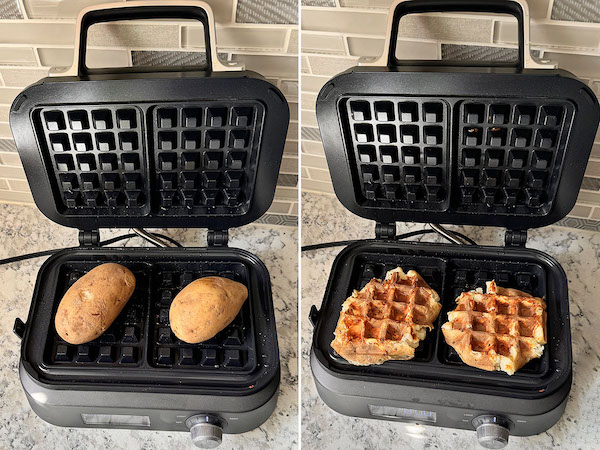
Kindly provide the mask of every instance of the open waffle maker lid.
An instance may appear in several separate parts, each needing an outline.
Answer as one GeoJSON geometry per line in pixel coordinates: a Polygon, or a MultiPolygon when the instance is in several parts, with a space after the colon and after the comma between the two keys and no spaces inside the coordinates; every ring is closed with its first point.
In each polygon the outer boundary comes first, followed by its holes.
{"type": "Polygon", "coordinates": [[[179,0],[165,3],[133,2],[110,4],[87,8],[80,13],[76,29],[75,59],[72,67],[30,86],[17,97],[11,108],[10,125],[36,204],[47,217],[62,225],[88,230],[104,227],[202,227],[221,230],[250,223],[267,211],[273,199],[289,118],[288,104],[281,92],[257,73],[221,63],[217,57],[213,13],[204,2],[179,0]],[[119,20],[170,19],[197,19],[203,24],[206,47],[206,67],[89,69],[85,63],[87,33],[90,25],[119,20]]]}
{"type": "Polygon", "coordinates": [[[499,226],[518,231],[550,224],[562,219],[574,206],[599,122],[600,110],[597,99],[589,88],[570,73],[534,60],[530,54],[528,9],[525,1],[397,0],[390,12],[384,55],[376,61],[365,62],[336,76],[323,87],[317,99],[317,117],[335,192],[342,204],[356,215],[383,223],[406,221],[499,226]],[[461,12],[509,13],[517,18],[519,39],[518,60],[513,64],[448,63],[444,61],[399,61],[396,57],[396,37],[401,17],[410,13],[461,12]]]}

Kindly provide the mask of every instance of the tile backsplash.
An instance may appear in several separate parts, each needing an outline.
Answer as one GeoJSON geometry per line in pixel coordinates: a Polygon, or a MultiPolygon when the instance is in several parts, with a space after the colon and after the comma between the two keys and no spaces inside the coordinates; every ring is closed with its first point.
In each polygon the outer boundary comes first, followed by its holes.
{"type": "MultiPolygon", "coordinates": [[[[247,69],[257,71],[282,90],[289,103],[291,120],[274,202],[268,213],[258,221],[279,225],[296,225],[298,212],[298,58],[297,5],[296,0],[208,0],[215,14],[218,52],[220,59],[244,63],[247,69]]],[[[50,67],[70,65],[72,61],[76,16],[83,7],[107,2],[105,0],[0,0],[0,202],[34,203],[10,131],[8,117],[11,103],[22,89],[46,76],[50,67]]],[[[191,22],[169,20],[95,25],[90,31],[87,60],[89,67],[105,67],[147,65],[204,64],[202,27],[191,22]]]]}
{"type": "MultiPolygon", "coordinates": [[[[302,0],[301,114],[302,134],[301,182],[303,190],[331,194],[333,190],[315,115],[315,101],[320,88],[333,76],[357,64],[360,56],[380,56],[383,50],[387,16],[392,0],[302,0]]],[[[427,15],[403,18],[399,32],[398,57],[406,59],[473,59],[485,61],[511,60],[516,53],[516,31],[514,19],[484,14],[462,15],[427,15]]],[[[531,17],[532,48],[536,56],[556,61],[559,67],[570,71],[582,79],[600,96],[600,2],[596,0],[528,0],[531,17]]],[[[598,131],[576,206],[560,224],[569,227],[600,231],[600,133],[598,131]]]]}

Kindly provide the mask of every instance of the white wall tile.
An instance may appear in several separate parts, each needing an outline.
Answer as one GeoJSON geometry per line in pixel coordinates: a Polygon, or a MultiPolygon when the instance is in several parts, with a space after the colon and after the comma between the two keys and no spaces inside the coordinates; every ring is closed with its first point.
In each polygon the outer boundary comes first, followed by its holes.
{"type": "Polygon", "coordinates": [[[306,32],[302,32],[302,53],[315,53],[338,54],[345,54],[345,48],[342,35],[336,34],[325,34],[306,32]]]}
{"type": "Polygon", "coordinates": [[[326,158],[319,156],[307,154],[302,154],[302,161],[303,161],[302,165],[307,168],[328,169],[326,158]]]}
{"type": "Polygon", "coordinates": [[[336,75],[358,64],[358,58],[343,58],[324,56],[311,55],[308,57],[312,69],[312,73],[318,75],[326,75],[331,76],[336,75]]]}
{"type": "Polygon", "coordinates": [[[284,214],[288,214],[292,205],[292,202],[273,201],[268,211],[269,213],[284,214]]]}
{"type": "Polygon", "coordinates": [[[88,46],[115,47],[128,47],[138,49],[171,49],[179,47],[179,26],[175,24],[145,23],[144,22],[132,24],[132,23],[121,22],[117,23],[105,23],[95,24],[90,27],[88,34],[88,46]]]}
{"type": "MultiPolygon", "coordinates": [[[[531,29],[531,43],[535,45],[557,47],[583,48],[596,49],[600,42],[600,30],[597,28],[590,28],[552,24],[535,24],[531,29]]],[[[494,42],[517,44],[517,27],[516,23],[499,21],[495,23],[494,34],[494,42]]]]}
{"type": "Polygon", "coordinates": [[[258,72],[265,76],[273,76],[291,78],[297,77],[297,64],[298,58],[294,56],[283,55],[279,56],[269,55],[260,55],[234,54],[232,60],[243,62],[248,70],[253,70],[258,72]]]}
{"type": "MultiPolygon", "coordinates": [[[[130,58],[128,50],[118,49],[88,49],[86,53],[86,64],[90,67],[96,68],[103,67],[126,67],[130,66],[130,58]]],[[[74,52],[73,48],[38,48],[38,54],[42,65],[47,67],[64,66],[70,66],[73,61],[74,52]]]]}
{"type": "MultiPolygon", "coordinates": [[[[301,79],[302,83],[302,91],[305,92],[318,93],[322,87],[330,78],[329,76],[322,76],[302,75],[301,79]]],[[[302,105],[303,109],[306,105],[302,105]]],[[[310,108],[311,108],[315,105],[311,105],[310,108]]]]}
{"type": "Polygon", "coordinates": [[[312,191],[328,193],[332,194],[334,193],[332,183],[308,179],[302,179],[302,189],[308,191],[312,191]]]}
{"type": "Polygon", "coordinates": [[[4,87],[0,87],[0,104],[12,104],[12,103],[16,97],[21,91],[21,89],[17,88],[4,87]]]}
{"type": "MultiPolygon", "coordinates": [[[[424,42],[416,41],[398,40],[396,54],[397,58],[402,59],[434,60],[439,58],[439,43],[435,42],[424,42]]],[[[382,55],[384,48],[384,38],[351,37],[348,37],[348,45],[351,56],[369,56],[373,57],[382,55]]]]}
{"type": "Polygon", "coordinates": [[[30,192],[29,185],[27,181],[23,180],[14,180],[10,179],[12,180],[8,180],[8,184],[9,184],[12,191],[23,192],[31,193],[30,192]]]}
{"type": "Polygon", "coordinates": [[[325,181],[331,183],[330,172],[327,170],[308,167],[308,171],[311,179],[321,181],[325,181]]]}
{"type": "Polygon", "coordinates": [[[19,156],[17,153],[9,152],[0,152],[0,163],[4,166],[18,167],[22,167],[22,164],[19,156]]]}
{"type": "Polygon", "coordinates": [[[0,65],[10,65],[31,66],[37,64],[33,48],[21,47],[0,47],[0,65]]]}
{"type": "MultiPolygon", "coordinates": [[[[287,34],[287,30],[283,28],[276,29],[239,27],[218,27],[216,28],[218,50],[235,49],[250,49],[273,50],[283,51],[287,34]]],[[[182,47],[204,48],[204,31],[202,26],[184,26],[182,29],[182,47]]]]}
{"type": "Polygon", "coordinates": [[[4,21],[0,27],[0,45],[7,44],[47,45],[73,45],[75,34],[75,27],[73,23],[69,23],[13,21],[4,21]]]}
{"type": "Polygon", "coordinates": [[[579,205],[575,205],[575,206],[568,215],[571,216],[583,218],[588,218],[592,210],[592,206],[579,205]]]}
{"type": "Polygon", "coordinates": [[[31,194],[26,192],[4,191],[0,191],[0,202],[4,202],[24,204],[30,204],[30,205],[34,204],[33,198],[31,194]]]}
{"type": "Polygon", "coordinates": [[[18,68],[0,68],[0,73],[7,87],[17,87],[24,88],[44,78],[48,75],[48,69],[40,69],[34,68],[30,69],[24,68],[18,68]]]}

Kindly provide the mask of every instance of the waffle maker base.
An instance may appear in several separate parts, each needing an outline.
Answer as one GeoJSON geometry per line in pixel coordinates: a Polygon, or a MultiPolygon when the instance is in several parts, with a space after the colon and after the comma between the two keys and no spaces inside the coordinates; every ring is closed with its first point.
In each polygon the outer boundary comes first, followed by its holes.
{"type": "Polygon", "coordinates": [[[311,366],[318,392],[326,404],[339,413],[357,417],[407,422],[474,430],[479,417],[491,415],[505,419],[511,435],[521,436],[537,434],[547,430],[558,421],[564,411],[572,379],[572,363],[567,284],[567,278],[560,264],[548,255],[532,249],[450,245],[376,240],[367,240],[347,247],[338,255],[334,263],[320,311],[311,310],[311,320],[315,326],[311,354],[311,366]],[[406,270],[414,269],[438,292],[443,306],[434,328],[420,344],[413,359],[409,361],[388,361],[381,365],[355,366],[342,359],[330,346],[342,304],[354,289],[359,289],[374,277],[385,277],[385,272],[399,266],[406,270]],[[547,343],[542,357],[531,361],[512,376],[502,372],[488,372],[465,365],[454,350],[446,344],[441,329],[460,292],[480,287],[485,289],[485,281],[494,279],[501,286],[516,288],[546,299],[547,305],[547,343]]]}
{"type": "Polygon", "coordinates": [[[257,257],[243,250],[230,248],[84,248],[64,251],[48,259],[39,272],[27,323],[16,332],[22,336],[22,344],[19,375],[31,408],[45,421],[60,426],[188,431],[187,419],[195,416],[220,425],[225,433],[242,433],[258,427],[269,417],[275,408],[280,377],[280,370],[270,281],[267,269],[257,257]],[[135,292],[117,319],[101,337],[85,345],[71,345],[60,339],[54,327],[54,314],[63,294],[79,277],[97,265],[109,262],[119,263],[131,269],[137,280],[135,292]],[[171,301],[181,288],[197,278],[212,275],[227,277],[243,283],[248,287],[249,297],[232,323],[210,340],[200,344],[187,344],[177,339],[170,331],[168,313],[171,301]]]}

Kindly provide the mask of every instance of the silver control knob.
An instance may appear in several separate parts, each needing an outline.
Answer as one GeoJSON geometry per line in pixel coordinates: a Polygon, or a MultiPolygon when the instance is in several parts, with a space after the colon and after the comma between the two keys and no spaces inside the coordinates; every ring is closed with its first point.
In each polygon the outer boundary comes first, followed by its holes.
{"type": "Polygon", "coordinates": [[[492,449],[502,449],[508,444],[509,436],[509,427],[513,424],[509,420],[502,417],[491,415],[485,415],[477,417],[473,421],[473,425],[476,427],[478,443],[485,448],[492,449]]]}
{"type": "Polygon", "coordinates": [[[503,426],[495,424],[483,424],[477,427],[477,438],[479,443],[484,447],[490,449],[502,449],[508,444],[509,434],[509,430],[503,426]]]}
{"type": "Polygon", "coordinates": [[[217,448],[222,442],[222,428],[218,421],[210,416],[202,415],[198,415],[188,418],[185,424],[189,427],[192,441],[196,447],[207,449],[217,448]]]}

